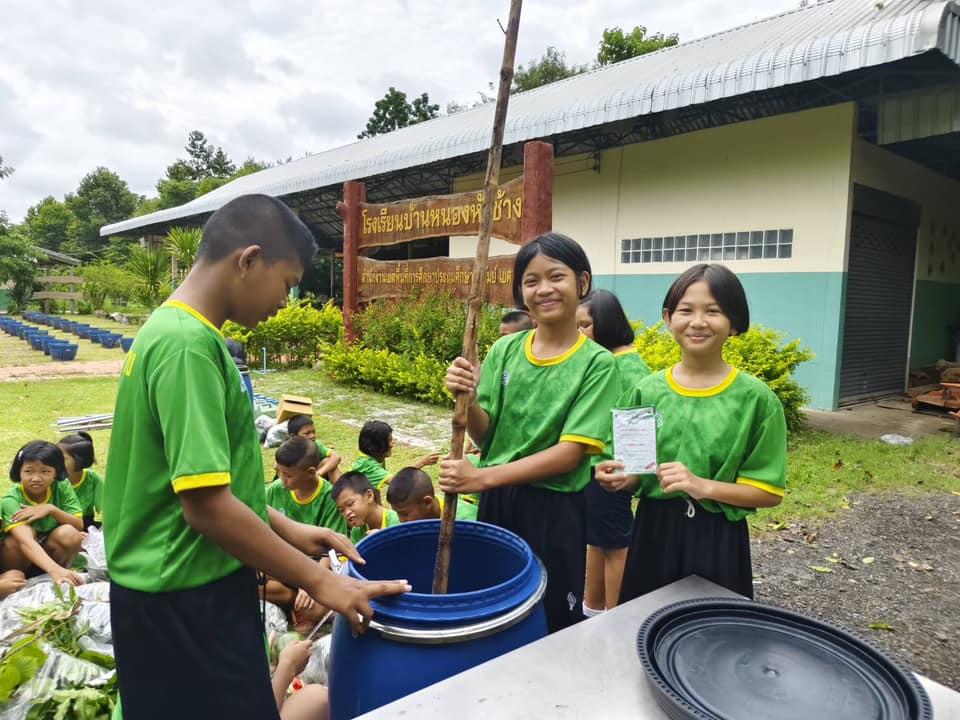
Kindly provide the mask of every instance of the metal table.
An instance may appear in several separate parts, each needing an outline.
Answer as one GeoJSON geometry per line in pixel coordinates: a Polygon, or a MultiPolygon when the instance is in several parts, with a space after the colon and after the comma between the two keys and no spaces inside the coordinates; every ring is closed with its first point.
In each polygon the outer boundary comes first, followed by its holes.
{"type": "MultiPolygon", "coordinates": [[[[535,718],[554,720],[620,719],[663,720],[667,717],[658,707],[648,685],[636,651],[636,634],[645,618],[663,606],[682,600],[706,597],[739,597],[729,591],[699,577],[691,576],[627,603],[599,616],[552,635],[426,688],[362,716],[362,720],[381,720],[403,718],[411,720],[529,720],[535,718]]],[[[934,706],[936,720],[960,720],[960,694],[918,675],[934,706]]]]}

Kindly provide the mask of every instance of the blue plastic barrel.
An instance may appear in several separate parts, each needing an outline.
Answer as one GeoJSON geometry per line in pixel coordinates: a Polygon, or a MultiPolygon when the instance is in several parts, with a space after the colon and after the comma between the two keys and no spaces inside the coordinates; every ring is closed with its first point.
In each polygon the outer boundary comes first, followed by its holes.
{"type": "Polygon", "coordinates": [[[347,571],[355,578],[376,580],[406,578],[414,588],[411,593],[372,601],[375,616],[367,633],[355,639],[347,622],[338,615],[333,628],[329,676],[330,719],[346,720],[376,708],[545,636],[548,632],[541,598],[546,586],[546,571],[523,539],[497,526],[469,521],[457,521],[447,595],[432,595],[431,588],[440,523],[439,519],[399,524],[369,536],[357,546],[367,563],[359,568],[350,563],[347,571]]]}
{"type": "Polygon", "coordinates": [[[123,352],[128,352],[132,345],[134,338],[122,337],[120,341],[123,352]]]}

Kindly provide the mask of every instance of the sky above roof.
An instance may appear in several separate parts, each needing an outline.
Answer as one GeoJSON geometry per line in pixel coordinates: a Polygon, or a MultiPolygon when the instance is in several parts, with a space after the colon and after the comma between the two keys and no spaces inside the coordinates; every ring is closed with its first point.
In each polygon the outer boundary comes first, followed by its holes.
{"type": "MultiPolygon", "coordinates": [[[[14,222],[46,195],[62,199],[88,171],[103,165],[118,173],[136,193],[151,196],[169,164],[183,155],[187,133],[197,128],[239,164],[246,156],[269,162],[320,151],[356,140],[377,101],[391,85],[413,97],[425,91],[443,110],[449,102],[469,104],[496,78],[504,41],[497,19],[506,24],[508,0],[356,0],[352,3],[213,0],[198,3],[175,0],[151,6],[114,0],[65,0],[41,2],[5,0],[0,38],[0,156],[16,173],[0,183],[0,206],[14,222]]],[[[799,0],[686,1],[586,0],[525,0],[516,60],[524,64],[552,45],[565,53],[568,63],[592,63],[604,27],[645,25],[649,32],[678,33],[682,43],[797,7],[799,0]]]]}

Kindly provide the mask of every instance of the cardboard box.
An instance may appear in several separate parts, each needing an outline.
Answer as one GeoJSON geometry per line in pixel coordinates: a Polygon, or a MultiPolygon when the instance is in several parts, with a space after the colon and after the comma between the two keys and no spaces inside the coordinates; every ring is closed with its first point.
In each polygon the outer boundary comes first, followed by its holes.
{"type": "Polygon", "coordinates": [[[277,407],[276,419],[278,423],[282,422],[295,415],[300,414],[311,416],[313,414],[311,398],[299,396],[283,394],[277,407]]]}

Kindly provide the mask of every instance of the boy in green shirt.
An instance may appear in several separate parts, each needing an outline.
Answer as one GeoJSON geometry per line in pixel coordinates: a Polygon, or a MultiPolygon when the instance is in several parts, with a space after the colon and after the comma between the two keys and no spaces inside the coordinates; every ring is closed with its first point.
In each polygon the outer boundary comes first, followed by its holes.
{"type": "Polygon", "coordinates": [[[375,490],[368,477],[358,471],[350,471],[341,476],[333,488],[332,495],[350,528],[350,540],[356,544],[370,533],[398,524],[400,520],[395,512],[382,506],[379,491],[375,490]]]}
{"type": "Polygon", "coordinates": [[[342,459],[338,453],[332,451],[317,439],[315,425],[311,416],[299,414],[291,417],[287,422],[288,433],[291,438],[299,436],[310,440],[314,442],[319,453],[320,462],[317,469],[317,474],[324,477],[332,483],[336,482],[340,475],[339,466],[342,459]]]}
{"type": "MultiPolygon", "coordinates": [[[[440,519],[443,508],[443,500],[437,497],[433,484],[429,476],[419,468],[407,467],[397,472],[393,477],[388,487],[387,496],[388,502],[396,513],[401,523],[419,520],[440,519]]],[[[476,520],[478,507],[474,504],[469,502],[458,502],[455,516],[457,520],[476,520]]]]}
{"type": "Polygon", "coordinates": [[[318,473],[321,460],[316,443],[301,436],[294,436],[283,443],[275,452],[275,469],[278,477],[267,488],[267,504],[292,520],[309,525],[329,528],[339,533],[347,533],[347,525],[331,495],[331,485],[318,473]]]}
{"type": "Polygon", "coordinates": [[[121,701],[128,720],[143,718],[278,718],[265,655],[256,570],[306,590],[316,601],[343,614],[357,632],[363,631],[371,618],[371,598],[410,590],[405,581],[364,583],[330,573],[310,558],[333,548],[362,563],[354,548],[340,535],[328,529],[302,525],[267,507],[260,449],[250,399],[218,328],[228,319],[251,328],[280,309],[314,257],[315,243],[309,230],[282,202],[264,195],[248,195],[231,200],[207,220],[195,265],[170,299],[153,313],[138,333],[120,374],[104,496],[104,530],[111,585],[111,619],[121,701]]]}

